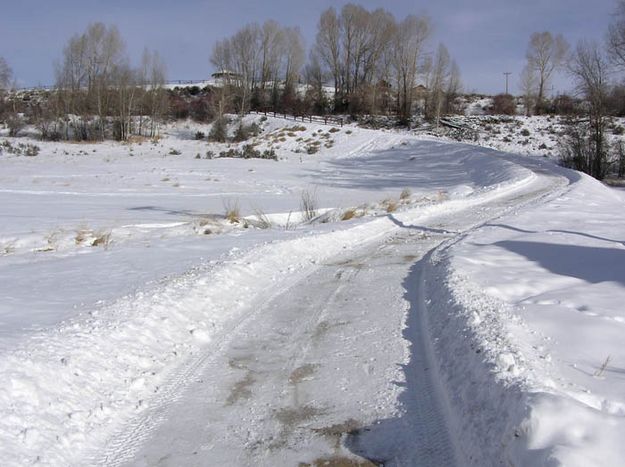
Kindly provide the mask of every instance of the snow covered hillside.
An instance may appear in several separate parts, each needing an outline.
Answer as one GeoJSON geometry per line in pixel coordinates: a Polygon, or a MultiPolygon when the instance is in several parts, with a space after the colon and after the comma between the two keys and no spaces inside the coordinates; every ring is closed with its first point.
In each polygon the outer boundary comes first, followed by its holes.
{"type": "MultiPolygon", "coordinates": [[[[264,130],[248,142],[228,145],[195,140],[211,128],[190,123],[170,126],[161,140],[94,144],[41,143],[37,157],[0,154],[0,439],[0,464],[11,465],[339,465],[618,465],[625,454],[619,439],[625,414],[622,339],[625,321],[617,306],[625,297],[623,194],[549,162],[397,132],[322,125],[248,116],[264,130]],[[216,157],[247,145],[275,155],[277,160],[216,157]]],[[[25,140],[0,136],[12,148],[25,140]]]]}

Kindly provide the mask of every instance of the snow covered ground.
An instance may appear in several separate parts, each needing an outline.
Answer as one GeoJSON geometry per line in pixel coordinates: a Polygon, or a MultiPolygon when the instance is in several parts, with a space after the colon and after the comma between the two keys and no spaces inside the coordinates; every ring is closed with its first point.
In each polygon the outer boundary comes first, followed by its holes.
{"type": "Polygon", "coordinates": [[[488,393],[471,390],[469,385],[457,395],[459,405],[465,407],[469,404],[499,406],[497,422],[481,428],[488,432],[494,429],[493,436],[473,438],[474,445],[484,450],[506,431],[510,434],[506,444],[524,442],[530,452],[514,453],[527,465],[541,465],[556,461],[568,466],[601,465],[619,465],[624,457],[622,434],[625,430],[625,390],[623,337],[625,330],[625,317],[621,305],[625,299],[625,221],[622,215],[623,195],[586,176],[571,176],[571,187],[547,203],[524,209],[482,226],[436,255],[433,268],[435,277],[444,277],[443,285],[432,283],[432,295],[445,302],[436,302],[437,311],[449,310],[449,295],[452,299],[454,312],[444,317],[446,329],[438,328],[442,339],[464,357],[454,363],[447,376],[450,381],[459,378],[477,385],[492,381],[493,373],[499,384],[490,387],[488,393]],[[525,411],[518,413],[505,406],[510,398],[522,398],[525,411]]]}
{"type": "Polygon", "coordinates": [[[540,465],[552,463],[568,465],[617,464],[623,455],[618,436],[625,409],[619,340],[625,320],[618,312],[625,285],[619,252],[625,248],[621,193],[541,160],[529,160],[467,145],[451,144],[401,133],[324,126],[269,118],[254,143],[259,150],[275,150],[279,160],[205,158],[207,150],[217,154],[228,146],[193,140],[194,133],[210,129],[193,123],[169,127],[161,140],[133,145],[42,143],[38,157],[0,156],[0,424],[0,459],[3,465],[123,465],[221,465],[289,465],[336,456],[406,466],[430,451],[428,463],[540,465]],[[300,208],[304,190],[317,199],[319,218],[305,223],[300,208]],[[240,209],[236,223],[226,219],[226,210],[240,209]]]}

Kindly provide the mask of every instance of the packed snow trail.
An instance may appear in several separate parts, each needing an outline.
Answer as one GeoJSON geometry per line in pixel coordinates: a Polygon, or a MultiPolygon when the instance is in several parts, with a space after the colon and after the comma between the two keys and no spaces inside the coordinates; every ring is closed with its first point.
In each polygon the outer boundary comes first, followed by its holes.
{"type": "MultiPolygon", "coordinates": [[[[369,258],[383,243],[405,231],[453,235],[558,190],[566,181],[527,167],[542,165],[538,162],[525,162],[527,168],[471,147],[436,143],[408,145],[347,164],[339,159],[331,163],[340,175],[319,178],[320,185],[339,183],[348,191],[365,183],[376,188],[406,186],[398,174],[414,174],[429,156],[428,169],[411,182],[427,184],[429,179],[453,189],[448,200],[445,195],[391,215],[331,224],[316,224],[279,236],[287,241],[272,241],[233,249],[219,261],[204,262],[196,268],[89,309],[49,329],[42,330],[0,354],[0,373],[7,383],[0,388],[0,457],[4,465],[116,465],[136,461],[138,451],[150,445],[159,428],[172,420],[172,403],[186,400],[193,392],[194,382],[204,378],[230,397],[220,380],[205,376],[202,369],[231,352],[232,337],[240,330],[262,328],[267,313],[266,303],[273,303],[278,311],[286,306],[279,301],[291,296],[296,302],[302,290],[296,286],[335,262],[369,258]]],[[[345,432],[358,434],[344,441],[363,458],[392,460],[399,452],[370,451],[373,441],[359,442],[368,433],[375,433],[373,422],[398,418],[409,427],[419,414],[433,412],[445,423],[428,428],[424,433],[447,432],[446,404],[427,389],[418,404],[403,397],[398,382],[424,381],[424,388],[435,388],[437,380],[420,378],[434,367],[426,352],[408,351],[384,367],[399,370],[398,376],[354,377],[358,388],[379,388],[370,393],[386,395],[374,405],[364,404],[333,421],[331,405],[311,405],[313,421],[325,413],[335,439],[345,432]]],[[[323,360],[319,367],[308,367],[306,361],[290,370],[299,387],[308,385],[308,377],[322,388],[331,388],[335,377],[317,380],[325,368],[332,368],[333,356],[314,354],[309,359],[323,360]]],[[[414,297],[399,285],[413,283],[406,276],[418,277],[420,268],[399,270],[382,283],[372,280],[360,294],[373,300],[380,292],[377,287],[394,287],[392,297],[414,297]]],[[[250,400],[258,398],[253,388],[255,374],[236,374],[234,367],[229,381],[235,393],[220,413],[222,418],[242,399],[235,394],[251,394],[250,400]]],[[[398,305],[373,308],[390,312],[394,318],[380,317],[399,324],[394,334],[398,339],[408,315],[414,318],[420,308],[406,298],[398,305]]],[[[287,333],[283,361],[289,362],[305,348],[313,348],[309,343],[297,347],[287,333]]],[[[391,437],[401,453],[414,443],[399,435],[412,432],[402,429],[391,437]]],[[[420,256],[436,245],[425,246],[412,242],[414,266],[420,256]]],[[[332,297],[335,291],[326,290],[321,275],[312,293],[332,297]]],[[[328,455],[327,446],[300,452],[311,457],[328,455]]],[[[360,357],[377,358],[385,352],[363,347],[360,357]]],[[[272,425],[257,424],[261,433],[250,438],[263,441],[272,425]]],[[[353,326],[341,326],[347,339],[356,340],[353,326]]],[[[305,344],[310,327],[294,328],[305,344]]],[[[400,337],[404,350],[420,336],[400,337]]],[[[293,413],[286,411],[276,422],[293,420],[293,413]]],[[[293,430],[309,420],[298,415],[293,430]]],[[[347,397],[351,399],[355,389],[345,384],[347,397]]],[[[330,310],[340,319],[342,308],[330,310]]],[[[323,400],[321,391],[314,399],[323,400]]],[[[198,424],[193,431],[202,432],[198,424]]]]}
{"type": "MultiPolygon", "coordinates": [[[[356,450],[367,458],[402,465],[418,461],[420,465],[454,465],[454,449],[431,379],[423,367],[424,342],[415,326],[402,332],[414,293],[402,284],[422,254],[446,236],[424,237],[418,230],[409,230],[358,256],[350,256],[324,265],[257,310],[220,342],[194,376],[186,392],[166,410],[163,424],[153,431],[130,465],[294,465],[339,457],[353,457],[341,447],[341,441],[350,433],[356,450]],[[375,441],[360,448],[357,433],[369,425],[374,426],[375,441]],[[390,426],[375,426],[375,420],[391,419],[390,426]],[[414,373],[414,377],[403,373],[401,366],[414,373]]],[[[128,449],[141,439],[130,433],[128,449]]],[[[116,465],[115,454],[104,463],[116,465]]]]}
{"type": "Polygon", "coordinates": [[[365,465],[465,465],[455,446],[455,422],[437,375],[437,362],[432,356],[420,291],[423,257],[440,243],[521,206],[551,196],[569,182],[562,177],[539,175],[524,183],[493,193],[480,200],[438,210],[429,216],[392,215],[365,225],[386,223],[370,241],[355,245],[308,270],[267,299],[254,301],[247,314],[206,345],[199,359],[163,394],[170,394],[122,428],[110,441],[104,454],[93,459],[101,465],[295,465],[333,460],[365,465]]]}

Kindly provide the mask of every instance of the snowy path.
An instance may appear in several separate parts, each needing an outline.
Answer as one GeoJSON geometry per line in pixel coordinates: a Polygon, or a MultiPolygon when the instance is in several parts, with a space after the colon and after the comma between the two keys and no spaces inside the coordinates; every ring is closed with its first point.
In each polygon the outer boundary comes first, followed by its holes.
{"type": "MultiPolygon", "coordinates": [[[[5,300],[0,309],[0,394],[0,464],[5,465],[291,465],[329,459],[390,465],[466,465],[466,439],[456,418],[470,403],[458,408],[446,397],[457,392],[447,386],[445,369],[461,360],[433,339],[432,310],[422,290],[431,281],[429,264],[433,251],[442,251],[501,215],[523,214],[566,191],[573,178],[542,160],[525,160],[470,146],[418,140],[399,134],[352,129],[324,157],[303,159],[292,153],[280,163],[160,158],[154,172],[154,147],[143,148],[141,158],[76,159],[76,178],[50,153],[51,162],[12,160],[2,189],[115,193],[124,191],[170,193],[153,205],[133,196],[75,197],[73,206],[65,205],[66,195],[38,197],[51,203],[32,202],[32,195],[3,193],[3,218],[26,212],[31,217],[3,224],[0,247],[5,253],[0,273],[5,300]],[[302,189],[314,182],[322,207],[336,208],[336,216],[349,207],[365,205],[366,216],[339,223],[337,216],[291,229],[242,229],[207,236],[197,229],[205,216],[222,208],[216,193],[246,193],[273,215],[290,212],[302,189]],[[83,231],[95,233],[108,228],[114,238],[109,249],[82,244],[83,231]],[[405,189],[413,192],[396,212],[385,216],[384,199],[394,200],[405,189]],[[51,169],[64,180],[40,177],[51,169]],[[67,215],[59,225],[57,212],[67,215]],[[38,251],[40,243],[53,251],[38,251]]],[[[469,414],[487,423],[497,410],[469,414]]],[[[489,464],[483,455],[472,462],[489,464]]]]}
{"type": "MultiPolygon", "coordinates": [[[[404,290],[403,282],[417,271],[419,257],[443,237],[424,238],[418,231],[408,231],[358,256],[326,264],[251,314],[230,334],[208,351],[210,355],[198,370],[186,392],[163,413],[164,423],[153,431],[131,465],[292,465],[334,455],[348,455],[340,449],[341,438],[349,432],[369,425],[378,419],[394,419],[395,427],[385,425],[381,434],[375,425],[379,447],[371,451],[371,444],[360,447],[358,436],[350,441],[369,458],[389,460],[399,456],[405,461],[422,460],[422,465],[450,465],[454,451],[433,390],[429,390],[434,384],[427,371],[428,362],[423,357],[425,344],[418,330],[402,337],[402,330],[414,293],[404,290]],[[409,389],[411,396],[396,409],[396,400],[401,397],[401,387],[409,383],[419,386],[409,389]],[[415,436],[397,437],[401,425],[415,436]],[[403,445],[410,437],[417,440],[414,446],[403,445]],[[405,375],[400,366],[405,365],[414,375],[405,375]],[[411,351],[418,361],[408,361],[411,351]],[[419,418],[420,429],[411,424],[419,418]],[[404,416],[396,413],[399,407],[404,416]]],[[[127,437],[132,447],[138,439],[131,433],[127,437]]],[[[105,462],[109,465],[116,465],[114,456],[105,462]]]]}
{"type": "Polygon", "coordinates": [[[276,294],[253,301],[247,313],[220,332],[185,371],[176,375],[149,410],[142,412],[111,439],[103,456],[93,460],[102,465],[293,465],[323,460],[360,459],[388,465],[451,465],[458,461],[454,441],[454,422],[438,378],[423,311],[421,260],[438,245],[512,210],[557,192],[568,182],[562,178],[541,174],[525,185],[450,209],[441,209],[423,223],[414,224],[414,215],[392,216],[360,226],[381,238],[358,247],[357,232],[341,232],[357,245],[297,275],[276,294]]]}

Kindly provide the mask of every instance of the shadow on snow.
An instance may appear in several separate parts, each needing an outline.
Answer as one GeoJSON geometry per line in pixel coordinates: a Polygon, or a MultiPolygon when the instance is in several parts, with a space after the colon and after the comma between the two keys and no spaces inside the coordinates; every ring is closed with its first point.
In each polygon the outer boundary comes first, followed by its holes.
{"type": "Polygon", "coordinates": [[[404,297],[410,305],[403,337],[409,342],[410,352],[410,359],[407,365],[401,365],[405,376],[405,382],[394,382],[404,388],[399,398],[399,414],[395,417],[376,421],[370,425],[350,433],[346,441],[346,447],[355,454],[367,459],[378,465],[453,466],[456,461],[453,447],[438,396],[438,389],[431,374],[430,360],[427,355],[424,331],[421,327],[419,286],[421,279],[422,259],[411,267],[403,283],[405,291],[404,297]]]}

